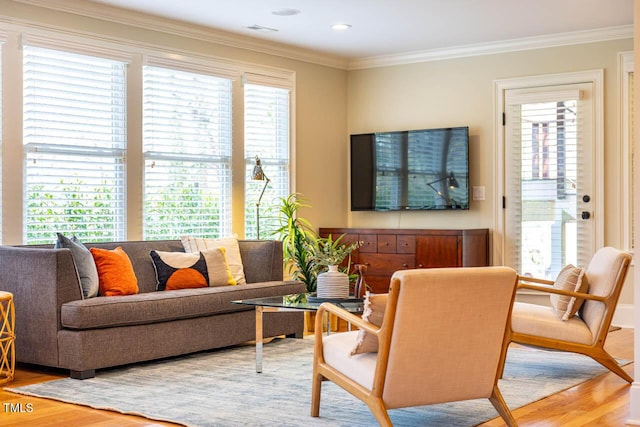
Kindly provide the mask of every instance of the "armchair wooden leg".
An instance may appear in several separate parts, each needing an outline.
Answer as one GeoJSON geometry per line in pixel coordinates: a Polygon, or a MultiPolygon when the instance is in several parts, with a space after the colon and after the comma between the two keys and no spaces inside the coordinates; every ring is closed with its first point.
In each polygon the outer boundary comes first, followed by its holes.
{"type": "Polygon", "coordinates": [[[511,427],[516,427],[517,423],[511,412],[505,402],[497,386],[494,386],[493,392],[489,400],[508,426],[511,427]]]}
{"type": "Polygon", "coordinates": [[[596,361],[629,383],[633,383],[633,378],[623,370],[621,366],[617,362],[610,354],[603,350],[597,354],[587,354],[591,357],[596,361]]]}
{"type": "Polygon", "coordinates": [[[380,427],[393,427],[393,425],[390,418],[389,418],[387,410],[381,398],[375,398],[373,399],[368,399],[366,402],[370,409],[372,413],[378,422],[380,427]]]}
{"type": "Polygon", "coordinates": [[[314,373],[312,383],[311,411],[310,415],[313,417],[319,417],[320,399],[321,395],[322,375],[314,373]]]}

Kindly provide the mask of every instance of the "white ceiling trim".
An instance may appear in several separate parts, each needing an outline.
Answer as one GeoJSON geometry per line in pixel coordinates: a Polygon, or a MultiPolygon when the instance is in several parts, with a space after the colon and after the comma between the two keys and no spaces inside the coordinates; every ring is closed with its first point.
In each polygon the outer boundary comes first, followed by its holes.
{"type": "Polygon", "coordinates": [[[14,0],[16,2],[118,23],[223,45],[346,70],[353,70],[442,60],[562,46],[629,38],[633,38],[633,25],[564,33],[494,42],[459,46],[450,48],[409,52],[401,54],[348,59],[288,45],[230,33],[205,27],[96,3],[84,2],[80,3],[74,0],[14,0]]]}
{"type": "Polygon", "coordinates": [[[348,62],[348,70],[353,70],[416,63],[443,60],[476,56],[564,46],[629,38],[633,38],[633,25],[572,32],[486,43],[460,46],[444,49],[411,52],[403,54],[354,59],[348,62]]]}

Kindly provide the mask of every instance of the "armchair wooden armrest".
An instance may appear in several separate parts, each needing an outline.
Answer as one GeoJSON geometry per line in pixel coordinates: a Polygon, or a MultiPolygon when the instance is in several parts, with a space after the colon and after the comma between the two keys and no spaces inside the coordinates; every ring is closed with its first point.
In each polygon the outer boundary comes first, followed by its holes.
{"type": "Polygon", "coordinates": [[[536,283],[549,285],[553,285],[555,281],[551,280],[538,278],[533,277],[525,276],[518,275],[518,281],[519,283],[524,282],[536,283]]]}
{"type": "Polygon", "coordinates": [[[584,299],[598,301],[603,302],[607,299],[605,297],[589,294],[555,288],[547,285],[538,285],[526,283],[518,283],[518,289],[525,289],[554,294],[575,297],[584,299]]]}
{"type": "Polygon", "coordinates": [[[355,326],[377,336],[379,333],[380,328],[364,320],[360,317],[332,303],[324,302],[326,303],[321,304],[317,312],[316,319],[316,324],[315,331],[322,333],[322,319],[325,312],[333,314],[355,326]]]}

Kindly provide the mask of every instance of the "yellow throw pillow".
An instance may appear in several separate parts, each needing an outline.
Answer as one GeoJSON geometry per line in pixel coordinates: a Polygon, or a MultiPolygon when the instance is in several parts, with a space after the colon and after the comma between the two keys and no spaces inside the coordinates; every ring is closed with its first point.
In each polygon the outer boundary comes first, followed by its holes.
{"type": "Polygon", "coordinates": [[[198,238],[191,236],[182,236],[181,239],[185,252],[190,253],[200,252],[223,247],[226,251],[226,257],[228,265],[234,279],[237,285],[246,284],[246,280],[245,276],[237,238],[235,236],[217,239],[205,238],[198,238]]]}
{"type": "Polygon", "coordinates": [[[90,248],[90,251],[95,261],[99,279],[99,295],[108,296],[114,296],[134,294],[139,293],[138,284],[132,264],[126,252],[119,246],[112,250],[97,248],[90,248]]]}
{"type": "MultiPolygon", "coordinates": [[[[372,294],[367,292],[365,296],[364,307],[362,319],[376,326],[380,327],[383,321],[388,295],[389,294],[372,294]]],[[[356,344],[351,353],[352,356],[363,353],[376,352],[378,351],[378,341],[377,337],[361,329],[358,334],[356,344]]]]}
{"type": "Polygon", "coordinates": [[[223,246],[219,248],[207,250],[201,252],[206,261],[209,278],[209,286],[216,287],[214,286],[236,285],[238,284],[233,276],[227,261],[226,250],[223,246]]]}

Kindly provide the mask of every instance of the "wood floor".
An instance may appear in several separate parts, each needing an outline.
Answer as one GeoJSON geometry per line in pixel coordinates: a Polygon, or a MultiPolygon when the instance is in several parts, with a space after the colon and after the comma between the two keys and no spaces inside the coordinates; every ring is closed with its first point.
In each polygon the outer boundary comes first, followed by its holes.
{"type": "MultiPolygon", "coordinates": [[[[576,426],[602,426],[611,427],[624,426],[629,413],[629,384],[613,374],[607,373],[575,387],[513,411],[519,426],[569,427],[576,426]]],[[[1,389],[0,394],[0,426],[75,426],[116,426],[120,427],[141,426],[173,426],[174,424],[154,421],[138,417],[118,414],[108,411],[96,410],[72,404],[68,404],[9,393],[1,389]]],[[[633,360],[633,329],[622,329],[609,333],[606,347],[610,353],[616,357],[633,360]]],[[[62,377],[61,373],[38,370],[17,369],[15,379],[9,386],[18,386],[41,382],[62,377]]],[[[495,419],[480,425],[486,427],[504,426],[500,419],[495,419]]],[[[633,363],[624,368],[633,376],[633,363]]]]}

